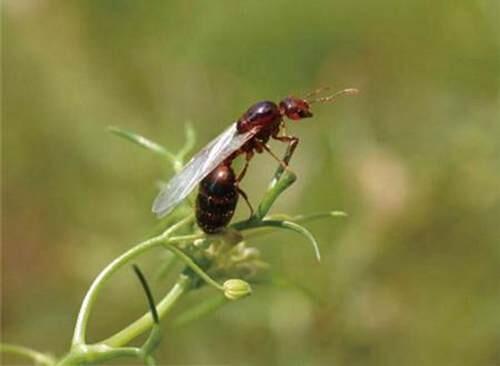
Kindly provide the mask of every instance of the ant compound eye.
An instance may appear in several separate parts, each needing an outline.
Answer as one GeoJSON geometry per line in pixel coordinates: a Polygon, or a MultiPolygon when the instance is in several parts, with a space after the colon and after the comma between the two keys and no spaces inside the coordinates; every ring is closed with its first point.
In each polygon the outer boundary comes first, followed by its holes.
{"type": "Polygon", "coordinates": [[[293,120],[299,120],[305,118],[312,117],[312,113],[309,110],[309,104],[304,100],[299,98],[293,97],[286,97],[280,104],[281,113],[285,115],[289,118],[293,120]]]}
{"type": "Polygon", "coordinates": [[[301,118],[309,118],[313,116],[312,112],[309,112],[311,111],[304,109],[302,109],[298,111],[298,116],[301,118]]]}

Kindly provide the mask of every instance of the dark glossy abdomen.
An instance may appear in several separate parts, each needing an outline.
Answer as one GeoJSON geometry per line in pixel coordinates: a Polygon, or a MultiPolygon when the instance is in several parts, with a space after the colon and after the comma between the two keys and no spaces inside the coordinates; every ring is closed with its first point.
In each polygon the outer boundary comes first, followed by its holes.
{"type": "Polygon", "coordinates": [[[238,199],[238,193],[235,186],[236,180],[233,170],[228,164],[222,164],[201,181],[196,201],[196,218],[198,226],[206,233],[215,233],[219,231],[229,224],[234,214],[238,199]]]}

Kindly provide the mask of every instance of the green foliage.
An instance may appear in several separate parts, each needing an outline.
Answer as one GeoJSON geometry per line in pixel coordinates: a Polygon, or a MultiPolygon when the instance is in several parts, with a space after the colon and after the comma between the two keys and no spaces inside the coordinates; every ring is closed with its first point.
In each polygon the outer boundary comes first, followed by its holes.
{"type": "MultiPolygon", "coordinates": [[[[251,286],[245,279],[231,278],[236,267],[244,263],[250,269],[249,273],[255,274],[262,267],[259,262],[255,262],[257,254],[249,256],[235,255],[234,249],[248,251],[243,241],[244,236],[238,232],[260,228],[283,228],[297,232],[305,236],[312,244],[319,262],[320,258],[319,247],[313,235],[305,228],[299,224],[289,220],[269,219],[265,216],[276,200],[296,179],[294,174],[278,167],[274,175],[270,186],[263,198],[256,214],[247,220],[235,223],[222,234],[210,235],[197,231],[184,235],[174,235],[181,229],[193,221],[193,215],[186,216],[157,236],[141,242],[111,262],[96,278],[85,296],[76,322],[71,349],[64,357],[58,360],[31,350],[25,350],[21,347],[5,345],[5,350],[29,357],[46,365],[68,366],[91,362],[98,363],[117,358],[129,357],[141,359],[145,365],[157,364],[152,354],[160,346],[161,336],[160,318],[165,316],[182,294],[199,287],[195,284],[200,279],[222,293],[228,300],[239,300],[251,294],[251,286]],[[190,271],[182,271],[170,292],[156,305],[150,288],[142,272],[137,265],[131,264],[144,290],[150,310],[150,315],[146,314],[109,338],[94,344],[88,344],[86,340],[87,327],[91,311],[104,284],[116,271],[147,251],[161,246],[173,253],[190,271]],[[141,347],[126,346],[132,339],[149,329],[151,333],[141,347]],[[228,278],[222,285],[208,274],[216,266],[217,277],[228,278]]],[[[193,144],[194,134],[188,126],[186,144],[180,153],[173,155],[162,146],[140,135],[114,127],[109,130],[115,134],[154,153],[167,158],[176,171],[184,156],[193,144]]],[[[297,217],[301,220],[335,216],[330,212],[297,217]]],[[[186,314],[181,322],[198,317],[200,311],[198,306],[186,314]]],[[[204,306],[203,311],[214,311],[217,306],[204,306]]]]}

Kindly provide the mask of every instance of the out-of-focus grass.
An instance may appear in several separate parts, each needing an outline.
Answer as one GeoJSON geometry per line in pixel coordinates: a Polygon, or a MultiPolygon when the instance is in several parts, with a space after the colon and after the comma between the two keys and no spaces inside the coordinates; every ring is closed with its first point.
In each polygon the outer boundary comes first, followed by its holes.
{"type": "MultiPolygon", "coordinates": [[[[276,210],[294,214],[329,209],[344,209],[350,217],[311,225],[322,246],[323,260],[319,266],[297,237],[283,233],[259,239],[260,246],[272,265],[272,272],[299,286],[256,287],[254,296],[189,326],[167,333],[161,353],[162,363],[177,363],[398,365],[479,365],[500,363],[500,284],[500,169],[500,30],[496,22],[500,9],[496,1],[403,2],[384,0],[376,2],[320,1],[311,2],[157,1],[101,1],[11,0],[3,2],[3,50],[2,327],[4,340],[58,352],[66,350],[79,303],[92,278],[113,257],[154,230],[156,220],[148,211],[156,190],[154,182],[171,174],[158,159],[108,134],[105,126],[115,125],[139,132],[176,150],[182,145],[184,121],[191,120],[199,136],[197,149],[221,131],[255,101],[305,93],[319,86],[358,87],[363,94],[332,105],[315,106],[315,118],[288,127],[302,139],[292,164],[300,180],[278,203],[276,210]],[[299,290],[301,286],[313,294],[312,298],[299,290]]],[[[103,338],[143,310],[143,295],[137,292],[137,303],[124,304],[120,296],[131,289],[129,272],[115,279],[92,321],[94,337],[103,338]]],[[[273,170],[274,162],[266,156],[256,157],[243,184],[252,198],[262,193],[273,170]]],[[[152,272],[158,261],[151,257],[141,267],[152,272]]],[[[169,283],[161,282],[153,290],[163,292],[169,283]]],[[[187,300],[195,303],[206,294],[200,293],[187,300]]],[[[248,215],[243,204],[238,215],[248,215]]]]}

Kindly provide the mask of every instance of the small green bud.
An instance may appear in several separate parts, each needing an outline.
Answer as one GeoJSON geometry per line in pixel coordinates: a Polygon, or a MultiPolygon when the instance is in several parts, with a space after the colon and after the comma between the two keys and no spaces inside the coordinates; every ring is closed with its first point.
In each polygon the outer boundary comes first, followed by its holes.
{"type": "Polygon", "coordinates": [[[225,297],[231,300],[237,300],[246,296],[250,295],[252,291],[250,284],[245,281],[238,279],[230,279],[225,281],[223,285],[224,289],[224,293],[225,297]]]}

